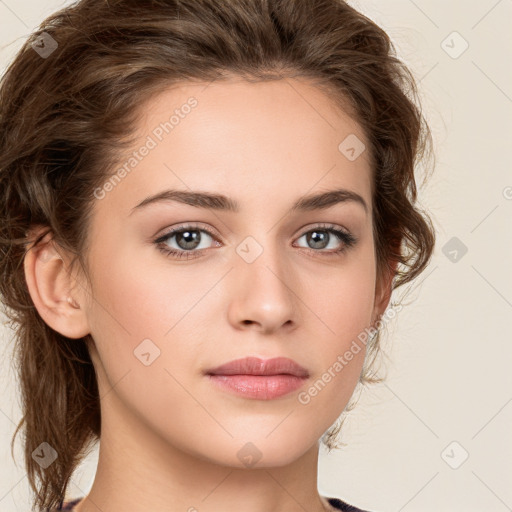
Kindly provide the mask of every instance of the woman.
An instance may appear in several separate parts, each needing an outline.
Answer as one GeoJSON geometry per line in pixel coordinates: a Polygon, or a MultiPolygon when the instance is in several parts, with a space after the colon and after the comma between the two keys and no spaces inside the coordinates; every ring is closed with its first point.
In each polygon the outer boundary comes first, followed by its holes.
{"type": "Polygon", "coordinates": [[[433,251],[434,233],[428,217],[416,207],[415,162],[426,157],[431,135],[414,100],[415,84],[384,31],[341,0],[133,1],[82,0],[48,18],[7,70],[0,87],[2,296],[14,324],[24,415],[16,432],[25,427],[25,465],[39,510],[110,511],[214,511],[219,510],[286,511],[361,510],[341,499],[320,496],[317,489],[318,442],[334,449],[341,425],[335,421],[355,404],[349,402],[357,385],[378,381],[373,368],[379,349],[379,329],[393,290],[417,277],[426,267],[433,251]],[[97,440],[101,443],[94,485],[87,496],[67,500],[66,489],[74,470],[97,440]]]}

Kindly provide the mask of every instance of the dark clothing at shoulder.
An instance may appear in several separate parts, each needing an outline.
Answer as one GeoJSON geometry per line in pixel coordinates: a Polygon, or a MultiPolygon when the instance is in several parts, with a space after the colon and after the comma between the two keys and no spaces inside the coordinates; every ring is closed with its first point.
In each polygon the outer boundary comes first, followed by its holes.
{"type": "Polygon", "coordinates": [[[345,512],[370,512],[351,505],[343,501],[338,498],[327,498],[328,502],[333,506],[338,509],[345,512]]]}
{"type": "Polygon", "coordinates": [[[62,507],[53,508],[47,511],[50,512],[62,512],[66,511],[67,512],[75,510],[76,505],[84,498],[80,497],[63,503],[62,507]]]}
{"type": "MultiPolygon", "coordinates": [[[[333,506],[338,509],[344,512],[369,512],[348,504],[338,498],[327,498],[328,502],[333,506]]],[[[65,502],[61,508],[57,508],[49,512],[70,512],[74,510],[76,506],[83,498],[78,498],[71,501],[65,502]]]]}

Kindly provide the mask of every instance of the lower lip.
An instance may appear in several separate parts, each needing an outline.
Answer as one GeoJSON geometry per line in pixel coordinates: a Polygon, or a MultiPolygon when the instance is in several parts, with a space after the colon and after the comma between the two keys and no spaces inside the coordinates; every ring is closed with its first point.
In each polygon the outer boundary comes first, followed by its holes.
{"type": "Polygon", "coordinates": [[[288,394],[296,390],[302,386],[307,378],[281,374],[283,375],[258,376],[252,375],[208,375],[209,379],[223,389],[247,398],[265,400],[271,400],[288,394]]]}

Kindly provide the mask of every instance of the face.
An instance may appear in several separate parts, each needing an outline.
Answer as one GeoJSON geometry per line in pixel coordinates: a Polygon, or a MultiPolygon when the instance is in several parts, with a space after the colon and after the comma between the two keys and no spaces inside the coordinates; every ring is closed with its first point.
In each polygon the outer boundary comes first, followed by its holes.
{"type": "Polygon", "coordinates": [[[349,360],[344,355],[375,318],[377,312],[374,243],[372,232],[371,171],[367,150],[359,154],[366,137],[356,122],[333,106],[330,99],[312,85],[295,79],[253,84],[238,80],[205,84],[185,84],[165,91],[149,101],[137,133],[140,141],[118,166],[129,165],[96,193],[87,258],[93,283],[84,309],[94,344],[92,355],[102,392],[113,393],[117,404],[116,416],[102,409],[104,421],[135,423],[176,449],[219,464],[241,466],[240,449],[250,442],[262,455],[260,466],[284,465],[309,450],[341,414],[358,381],[365,353],[362,343],[349,360]],[[260,378],[259,384],[227,378],[239,391],[224,387],[205,373],[212,368],[248,356],[266,359],[286,356],[308,371],[306,378],[260,378]],[[310,203],[308,208],[292,208],[302,198],[342,189],[363,201],[338,194],[336,201],[310,203]],[[180,199],[144,200],[171,190],[190,193],[180,199]],[[222,195],[226,200],[198,201],[193,192],[222,195]],[[350,135],[355,153],[341,144],[350,135]],[[269,395],[257,394],[261,386],[270,389],[269,395]],[[282,385],[283,394],[271,392],[282,385]]]}

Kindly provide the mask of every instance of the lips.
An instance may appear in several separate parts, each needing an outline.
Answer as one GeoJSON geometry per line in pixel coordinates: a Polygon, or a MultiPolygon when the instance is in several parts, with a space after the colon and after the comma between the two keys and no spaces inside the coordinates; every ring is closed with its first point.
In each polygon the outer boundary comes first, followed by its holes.
{"type": "Polygon", "coordinates": [[[212,369],[207,370],[205,373],[208,375],[249,375],[260,376],[283,375],[290,375],[302,378],[309,377],[309,372],[293,360],[288,358],[282,357],[264,360],[256,357],[245,357],[247,358],[237,359],[212,369]]]}

